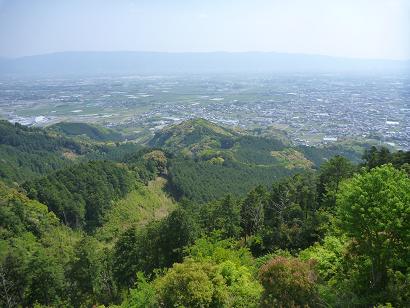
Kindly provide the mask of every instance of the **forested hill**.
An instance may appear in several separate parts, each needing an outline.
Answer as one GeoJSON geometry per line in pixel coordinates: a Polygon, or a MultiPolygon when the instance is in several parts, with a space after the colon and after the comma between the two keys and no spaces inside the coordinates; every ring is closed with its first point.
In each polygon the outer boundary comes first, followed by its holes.
{"type": "Polygon", "coordinates": [[[172,153],[173,157],[169,159],[169,173],[170,185],[177,198],[184,197],[199,202],[205,202],[220,198],[229,193],[239,196],[243,196],[245,192],[258,185],[270,186],[272,181],[297,173],[317,168],[323,163],[335,155],[344,155],[356,161],[362,154],[348,148],[337,147],[317,148],[291,146],[289,141],[287,142],[274,136],[256,136],[222,127],[204,119],[192,119],[166,128],[156,133],[154,137],[149,141],[149,145],[163,148],[172,153]]]}
{"type": "Polygon", "coordinates": [[[39,174],[44,174],[65,166],[70,164],[69,156],[74,157],[84,154],[87,150],[85,146],[70,139],[50,133],[43,129],[29,127],[18,124],[12,124],[6,121],[0,121],[0,178],[10,181],[21,181],[39,174]]]}
{"type": "MultiPolygon", "coordinates": [[[[134,144],[112,144],[96,143],[92,140],[83,140],[76,138],[72,138],[65,134],[67,128],[62,132],[51,129],[45,129],[33,127],[29,127],[0,120],[0,179],[7,182],[22,182],[40,175],[44,175],[59,169],[84,161],[92,159],[103,159],[120,160],[129,153],[135,153],[141,146],[134,144]]],[[[69,135],[77,135],[71,129],[69,135]]],[[[87,124],[87,128],[93,127],[87,124]]],[[[81,127],[76,129],[81,130],[81,127]]]]}
{"type": "Polygon", "coordinates": [[[210,160],[215,163],[221,162],[225,159],[238,161],[243,163],[259,165],[280,164],[290,168],[295,167],[306,168],[319,165],[335,155],[342,155],[347,156],[354,161],[360,160],[362,153],[346,147],[336,146],[329,146],[325,148],[303,147],[304,146],[296,147],[291,146],[291,142],[283,134],[279,137],[273,134],[272,135],[256,136],[243,131],[236,131],[213,123],[204,119],[199,118],[185,121],[181,123],[167,127],[155,133],[154,137],[148,142],[149,146],[164,148],[176,154],[180,154],[185,157],[193,158],[206,161],[210,160]]]}
{"type": "Polygon", "coordinates": [[[239,136],[239,134],[229,129],[217,125],[204,119],[199,118],[195,119],[187,120],[181,123],[167,127],[156,133],[154,137],[149,142],[149,146],[160,147],[164,147],[173,150],[178,150],[200,155],[200,151],[208,148],[219,149],[231,149],[235,141],[239,136]]]}
{"type": "MultiPolygon", "coordinates": [[[[270,185],[273,180],[305,170],[316,168],[334,155],[341,154],[356,162],[362,154],[347,148],[333,147],[322,148],[302,147],[292,147],[281,138],[265,136],[254,136],[222,127],[203,119],[193,119],[161,130],[149,141],[148,146],[166,150],[168,158],[168,169],[169,187],[177,199],[186,197],[192,200],[203,202],[222,197],[228,193],[242,195],[257,184],[270,185]]],[[[130,142],[117,142],[124,137],[118,132],[88,124],[60,123],[45,129],[28,127],[21,125],[0,121],[0,135],[0,178],[7,182],[21,182],[51,173],[56,170],[91,160],[98,160],[102,159],[126,162],[128,158],[137,153],[143,146],[130,142]]]]}
{"type": "Polygon", "coordinates": [[[89,138],[68,137],[59,132],[1,122],[1,154],[0,174],[5,183],[0,180],[0,307],[313,307],[407,307],[410,300],[409,278],[410,274],[410,152],[391,152],[387,149],[372,147],[363,152],[360,165],[338,154],[338,148],[300,148],[272,137],[253,136],[221,127],[201,119],[181,123],[158,132],[146,148],[130,143],[96,142],[89,138]],[[47,164],[54,158],[59,164],[47,164]]]}

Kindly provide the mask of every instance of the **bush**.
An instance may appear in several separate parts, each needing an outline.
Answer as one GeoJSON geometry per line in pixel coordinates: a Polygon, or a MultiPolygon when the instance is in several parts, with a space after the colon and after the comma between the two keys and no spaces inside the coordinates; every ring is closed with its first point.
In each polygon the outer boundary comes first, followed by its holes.
{"type": "Polygon", "coordinates": [[[319,302],[319,300],[316,283],[316,275],[313,269],[313,261],[307,261],[305,262],[293,257],[288,258],[286,257],[278,256],[269,261],[260,269],[259,278],[264,288],[261,300],[261,307],[315,307],[319,302]]]}

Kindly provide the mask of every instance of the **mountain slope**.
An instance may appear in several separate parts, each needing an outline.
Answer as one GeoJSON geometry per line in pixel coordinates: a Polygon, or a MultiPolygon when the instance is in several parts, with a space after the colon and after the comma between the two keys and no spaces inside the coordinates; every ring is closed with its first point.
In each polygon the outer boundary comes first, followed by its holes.
{"type": "Polygon", "coordinates": [[[185,197],[201,203],[220,198],[228,194],[241,195],[258,185],[268,186],[277,179],[316,168],[335,155],[345,154],[350,158],[356,158],[358,154],[351,150],[339,147],[325,148],[295,147],[282,136],[280,138],[264,136],[255,136],[241,133],[218,125],[204,119],[193,119],[167,127],[157,133],[149,142],[150,146],[163,148],[172,153],[173,157],[168,160],[168,167],[169,186],[177,198],[185,197]]]}
{"type": "MultiPolygon", "coordinates": [[[[149,141],[149,145],[155,147],[161,147],[187,158],[193,158],[197,160],[206,161],[216,164],[222,164],[227,161],[260,166],[273,165],[283,165],[283,159],[279,159],[276,153],[287,149],[287,153],[289,154],[290,145],[277,138],[261,137],[244,134],[218,125],[204,119],[191,119],[178,124],[167,127],[156,133],[154,137],[149,141]]],[[[298,150],[292,148],[293,153],[298,150]]],[[[299,156],[304,156],[301,152],[299,156]]]]}
{"type": "Polygon", "coordinates": [[[274,138],[257,137],[243,134],[220,126],[203,119],[192,119],[166,128],[156,133],[154,137],[150,140],[149,145],[156,147],[161,147],[172,153],[173,157],[169,161],[168,176],[170,180],[169,186],[177,198],[185,197],[198,202],[205,202],[220,198],[227,194],[241,195],[257,185],[269,185],[276,179],[293,174],[312,167],[313,163],[306,159],[303,154],[295,149],[285,146],[283,142],[274,138]],[[286,153],[281,156],[277,153],[286,153]],[[292,161],[287,160],[288,155],[292,161]]]}
{"type": "MultiPolygon", "coordinates": [[[[97,142],[88,139],[74,138],[69,137],[56,130],[31,127],[18,124],[13,124],[7,121],[0,120],[0,179],[6,182],[15,182],[20,183],[50,173],[59,169],[71,166],[82,161],[107,159],[112,160],[119,161],[129,154],[136,153],[142,146],[132,143],[126,143],[116,144],[104,142],[97,142]]],[[[110,134],[100,138],[109,138],[118,136],[110,134]]],[[[88,130],[90,126],[86,125],[83,131],[88,130]]],[[[69,127],[70,132],[74,134],[72,126],[69,127]]]]}
{"type": "Polygon", "coordinates": [[[132,190],[135,184],[136,176],[126,166],[108,161],[91,161],[60,170],[44,177],[23,184],[24,189],[28,192],[28,196],[45,204],[59,217],[61,221],[70,226],[76,228],[84,228],[88,230],[92,230],[101,225],[103,215],[112,205],[112,201],[117,200],[123,197],[132,190]]]}
{"type": "Polygon", "coordinates": [[[176,208],[176,204],[164,191],[166,184],[166,179],[159,177],[154,180],[149,182],[148,185],[137,185],[136,189],[132,190],[123,198],[114,203],[111,208],[104,215],[103,224],[95,233],[97,238],[106,242],[111,242],[117,238],[122,233],[133,226],[141,227],[152,221],[161,219],[167,216],[170,212],[176,208]]]}
{"type": "Polygon", "coordinates": [[[6,181],[15,181],[19,182],[70,165],[72,162],[68,157],[75,157],[83,154],[86,150],[85,146],[70,139],[48,133],[44,130],[36,128],[31,128],[17,124],[12,124],[6,121],[0,121],[0,178],[6,181]]]}

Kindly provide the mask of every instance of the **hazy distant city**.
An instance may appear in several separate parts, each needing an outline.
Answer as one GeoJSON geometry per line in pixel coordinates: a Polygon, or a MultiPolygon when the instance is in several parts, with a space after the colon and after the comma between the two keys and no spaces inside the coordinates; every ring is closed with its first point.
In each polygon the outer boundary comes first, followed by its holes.
{"type": "Polygon", "coordinates": [[[114,127],[138,135],[151,134],[167,125],[194,117],[201,117],[214,122],[247,130],[258,128],[266,129],[271,127],[286,131],[295,144],[314,145],[340,142],[347,140],[371,141],[401,149],[410,149],[410,80],[408,76],[400,75],[372,76],[315,74],[237,75],[135,76],[102,78],[18,80],[4,79],[0,81],[0,116],[11,121],[30,125],[45,126],[62,121],[77,121],[98,123],[108,127],[114,127]]]}

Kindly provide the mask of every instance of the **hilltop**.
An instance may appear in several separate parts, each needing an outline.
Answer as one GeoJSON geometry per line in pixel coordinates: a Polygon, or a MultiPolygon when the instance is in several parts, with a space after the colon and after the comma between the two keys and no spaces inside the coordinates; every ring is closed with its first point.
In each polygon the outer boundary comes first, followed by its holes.
{"type": "Polygon", "coordinates": [[[148,144],[154,147],[163,147],[174,151],[179,150],[189,155],[196,156],[201,155],[201,152],[208,149],[228,149],[232,147],[234,142],[238,136],[238,134],[231,130],[220,126],[204,119],[200,118],[196,119],[191,119],[165,128],[155,134],[148,144]]]}

